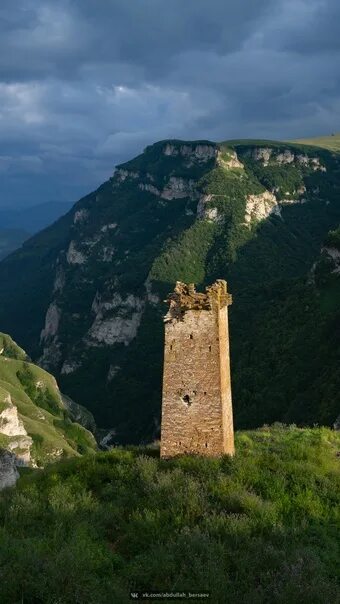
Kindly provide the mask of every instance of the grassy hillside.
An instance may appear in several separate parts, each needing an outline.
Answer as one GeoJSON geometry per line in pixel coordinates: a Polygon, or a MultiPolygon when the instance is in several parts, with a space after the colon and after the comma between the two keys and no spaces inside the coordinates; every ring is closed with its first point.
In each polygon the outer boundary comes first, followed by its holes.
{"type": "Polygon", "coordinates": [[[302,430],[277,426],[236,434],[236,458],[207,459],[188,456],[169,461],[159,461],[157,449],[116,450],[52,465],[43,472],[31,471],[20,479],[15,490],[0,494],[0,571],[2,604],[21,602],[40,604],[95,604],[128,603],[130,590],[210,591],[213,604],[223,604],[227,601],[257,604],[334,604],[340,601],[338,556],[340,539],[338,498],[340,483],[338,450],[340,445],[340,433],[318,428],[302,430]]]}
{"type": "MultiPolygon", "coordinates": [[[[8,335],[0,333],[0,413],[15,406],[28,436],[32,438],[33,442],[30,451],[31,461],[36,465],[41,466],[57,458],[77,455],[87,452],[94,452],[96,445],[93,435],[77,423],[72,422],[62,400],[55,378],[44,370],[30,362],[26,354],[8,335]]],[[[0,448],[9,448],[20,456],[20,451],[11,447],[11,443],[16,443],[20,449],[20,437],[16,436],[16,432],[10,436],[5,433],[9,421],[4,419],[0,424],[0,448]]]]}
{"type": "Polygon", "coordinates": [[[320,147],[332,151],[339,153],[340,151],[340,133],[334,133],[334,135],[317,137],[315,138],[299,139],[293,142],[300,143],[320,147]]]}

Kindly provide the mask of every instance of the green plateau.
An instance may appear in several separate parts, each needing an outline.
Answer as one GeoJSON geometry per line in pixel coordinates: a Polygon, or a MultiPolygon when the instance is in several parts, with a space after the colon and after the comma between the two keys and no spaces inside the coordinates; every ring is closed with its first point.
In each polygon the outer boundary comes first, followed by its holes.
{"type": "Polygon", "coordinates": [[[340,133],[335,133],[328,136],[321,136],[313,138],[300,139],[295,141],[297,143],[301,143],[327,149],[336,152],[340,152],[340,133]]]}

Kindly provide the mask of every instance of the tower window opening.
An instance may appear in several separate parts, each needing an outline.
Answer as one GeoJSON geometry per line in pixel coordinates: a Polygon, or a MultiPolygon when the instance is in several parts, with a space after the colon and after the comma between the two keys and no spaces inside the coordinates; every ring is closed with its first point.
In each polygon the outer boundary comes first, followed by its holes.
{"type": "Polygon", "coordinates": [[[193,339],[193,334],[190,334],[190,339],[193,339]]]}
{"type": "Polygon", "coordinates": [[[209,352],[211,352],[212,348],[210,344],[209,347],[209,352]]]}
{"type": "Polygon", "coordinates": [[[188,406],[190,406],[192,403],[192,401],[189,395],[187,394],[182,397],[182,401],[188,406]]]}

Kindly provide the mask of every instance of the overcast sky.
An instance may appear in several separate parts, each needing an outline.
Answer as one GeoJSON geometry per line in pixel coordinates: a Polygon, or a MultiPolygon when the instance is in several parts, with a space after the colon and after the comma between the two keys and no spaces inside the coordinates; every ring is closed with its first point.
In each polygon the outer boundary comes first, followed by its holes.
{"type": "Polygon", "coordinates": [[[340,130],[340,1],[335,0],[0,0],[0,205],[27,205],[52,200],[75,200],[95,188],[112,174],[114,165],[139,153],[147,144],[166,138],[223,140],[236,137],[287,138],[311,136],[340,130]]]}

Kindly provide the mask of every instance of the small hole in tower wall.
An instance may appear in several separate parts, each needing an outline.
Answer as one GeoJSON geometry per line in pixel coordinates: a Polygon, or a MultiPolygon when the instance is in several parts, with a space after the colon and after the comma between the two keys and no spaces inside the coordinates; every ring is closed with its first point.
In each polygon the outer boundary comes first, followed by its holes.
{"type": "Polygon", "coordinates": [[[188,406],[190,406],[192,403],[192,401],[189,395],[187,394],[182,397],[182,401],[188,406]]]}
{"type": "Polygon", "coordinates": [[[212,348],[210,344],[209,347],[209,352],[211,352],[212,348]]]}
{"type": "Polygon", "coordinates": [[[193,334],[190,334],[190,339],[193,339],[193,334]]]}

